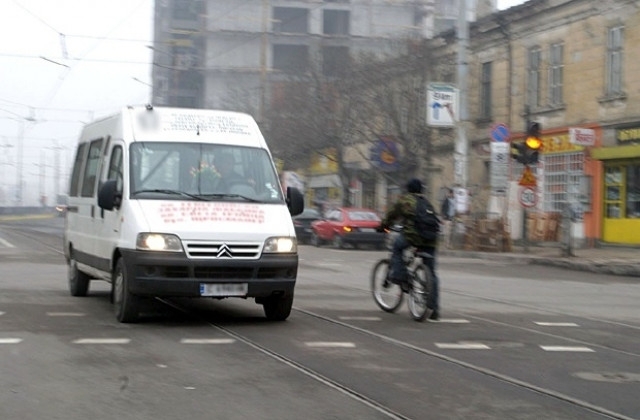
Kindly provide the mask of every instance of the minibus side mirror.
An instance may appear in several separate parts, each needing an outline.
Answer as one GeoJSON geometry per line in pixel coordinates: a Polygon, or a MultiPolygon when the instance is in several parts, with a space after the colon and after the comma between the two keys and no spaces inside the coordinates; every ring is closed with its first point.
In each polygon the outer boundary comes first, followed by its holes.
{"type": "Polygon", "coordinates": [[[117,180],[106,180],[101,186],[98,192],[98,206],[103,209],[110,211],[115,208],[119,208],[121,201],[122,196],[121,192],[118,192],[117,185],[117,180]]]}
{"type": "Polygon", "coordinates": [[[291,216],[295,216],[301,213],[304,209],[304,198],[301,192],[297,188],[291,187],[287,187],[287,195],[286,200],[289,211],[291,216]]]}

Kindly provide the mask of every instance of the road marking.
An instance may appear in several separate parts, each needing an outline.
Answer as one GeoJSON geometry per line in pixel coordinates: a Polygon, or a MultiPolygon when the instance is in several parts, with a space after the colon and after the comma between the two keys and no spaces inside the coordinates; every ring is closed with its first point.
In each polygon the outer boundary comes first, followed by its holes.
{"type": "Polygon", "coordinates": [[[443,318],[441,318],[438,320],[434,322],[442,323],[446,323],[461,324],[470,323],[470,321],[465,319],[456,319],[450,318],[452,319],[443,318]]]}
{"type": "Polygon", "coordinates": [[[373,316],[341,316],[338,318],[342,320],[361,321],[379,321],[383,320],[379,317],[373,316]]]}
{"type": "Polygon", "coordinates": [[[484,344],[480,343],[435,343],[436,347],[443,349],[451,349],[474,350],[483,350],[490,349],[490,347],[484,344]]]}
{"type": "Polygon", "coordinates": [[[540,346],[543,350],[547,351],[564,352],[596,352],[592,349],[587,347],[581,346],[540,346]]]}
{"type": "Polygon", "coordinates": [[[540,326],[549,326],[568,327],[578,327],[579,325],[575,323],[569,322],[536,322],[534,323],[540,326]]]}
{"type": "Polygon", "coordinates": [[[14,245],[13,245],[7,241],[1,238],[0,239],[0,244],[1,244],[6,247],[10,248],[14,248],[14,245]]]}
{"type": "Polygon", "coordinates": [[[304,344],[308,346],[308,347],[321,348],[319,347],[328,348],[354,348],[356,347],[354,343],[350,342],[307,342],[304,344]]]}
{"type": "Polygon", "coordinates": [[[0,316],[4,315],[6,313],[1,311],[0,312],[0,316]]]}
{"type": "Polygon", "coordinates": [[[71,312],[47,312],[46,315],[52,317],[82,317],[87,315],[85,313],[71,312]]]}
{"type": "Polygon", "coordinates": [[[131,340],[127,338],[85,338],[83,339],[78,339],[73,341],[74,344],[128,344],[131,340]]]}
{"type": "Polygon", "coordinates": [[[196,339],[184,338],[179,341],[183,344],[230,344],[235,342],[235,340],[230,338],[218,338],[200,339],[196,339]]]}
{"type": "Polygon", "coordinates": [[[21,338],[0,338],[0,344],[17,344],[23,341],[21,338]]]}

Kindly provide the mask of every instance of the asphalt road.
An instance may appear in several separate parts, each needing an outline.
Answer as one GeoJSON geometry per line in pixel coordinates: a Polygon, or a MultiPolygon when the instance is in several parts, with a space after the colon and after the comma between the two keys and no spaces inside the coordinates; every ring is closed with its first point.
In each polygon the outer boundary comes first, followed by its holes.
{"type": "Polygon", "coordinates": [[[386,252],[301,247],[299,276],[293,313],[285,323],[266,322],[261,307],[248,300],[178,300],[150,302],[140,324],[116,323],[105,282],[92,282],[89,297],[73,299],[67,291],[65,262],[61,254],[62,218],[0,224],[0,420],[17,419],[323,419],[640,419],[640,310],[640,285],[633,279],[506,262],[453,258],[440,259],[442,321],[418,323],[411,320],[405,305],[395,315],[382,312],[373,303],[368,286],[370,268],[386,252]]]}

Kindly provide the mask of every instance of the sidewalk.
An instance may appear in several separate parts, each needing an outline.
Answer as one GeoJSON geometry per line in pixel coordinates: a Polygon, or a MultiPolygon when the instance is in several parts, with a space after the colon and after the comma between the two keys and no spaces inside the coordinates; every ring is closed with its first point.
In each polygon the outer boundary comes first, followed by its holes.
{"type": "Polygon", "coordinates": [[[574,257],[563,257],[561,248],[556,247],[530,246],[527,251],[522,247],[514,246],[514,251],[506,253],[498,252],[490,252],[470,251],[439,248],[438,253],[442,256],[449,256],[486,259],[487,260],[506,260],[528,264],[538,264],[565,268],[577,271],[583,271],[623,276],[636,277],[640,280],[640,247],[623,247],[615,246],[574,250],[574,257]]]}

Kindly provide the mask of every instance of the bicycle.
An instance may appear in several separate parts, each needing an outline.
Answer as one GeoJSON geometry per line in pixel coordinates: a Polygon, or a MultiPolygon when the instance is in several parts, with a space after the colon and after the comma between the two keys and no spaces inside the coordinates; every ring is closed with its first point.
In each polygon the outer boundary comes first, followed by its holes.
{"type": "MultiPolygon", "coordinates": [[[[407,290],[403,290],[400,284],[393,283],[388,279],[390,261],[389,257],[379,260],[375,265],[371,274],[371,289],[374,300],[379,307],[386,312],[393,313],[401,306],[406,292],[409,296],[408,306],[412,319],[421,322],[425,320],[429,311],[428,305],[430,292],[432,293],[434,285],[433,274],[424,261],[435,258],[430,254],[414,247],[408,247],[403,254],[404,263],[407,267],[407,290]]],[[[387,249],[392,250],[393,243],[401,228],[395,227],[390,229],[386,239],[387,249]]]]}

